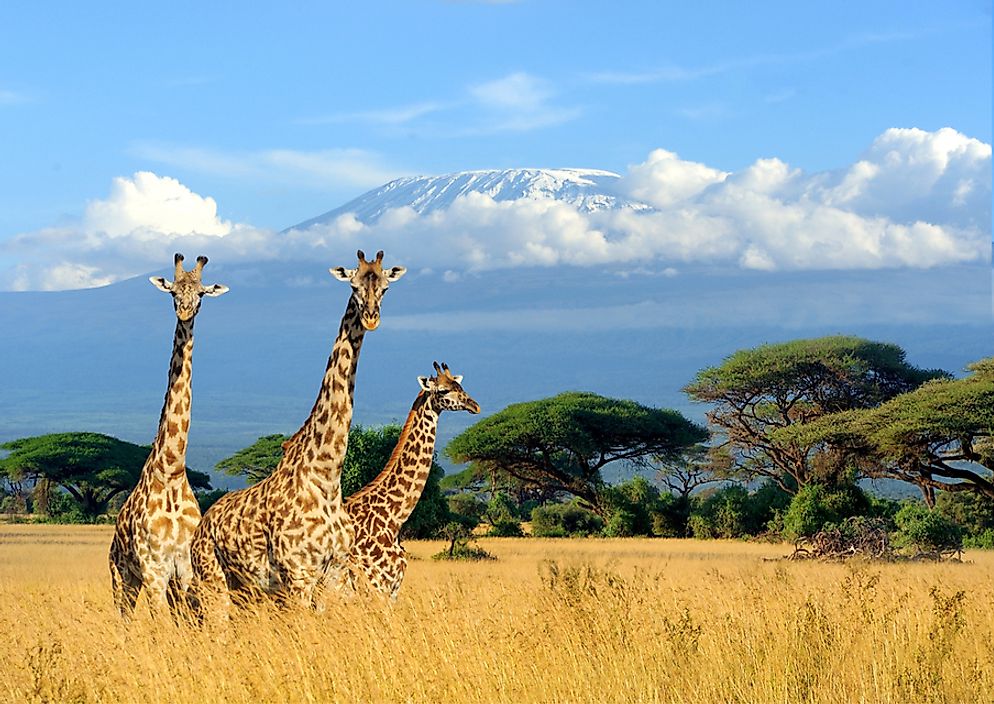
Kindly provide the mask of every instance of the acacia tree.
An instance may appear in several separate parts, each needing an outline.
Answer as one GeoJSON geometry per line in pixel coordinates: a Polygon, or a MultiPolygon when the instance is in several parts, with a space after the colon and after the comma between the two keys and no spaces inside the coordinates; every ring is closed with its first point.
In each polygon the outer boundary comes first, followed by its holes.
{"type": "Polygon", "coordinates": [[[655,459],[656,476],[670,491],[681,500],[686,501],[695,490],[706,485],[719,482],[729,478],[735,460],[722,448],[700,444],[690,448],[679,456],[672,458],[661,457],[655,459]]]}
{"type": "Polygon", "coordinates": [[[858,464],[865,476],[897,479],[919,486],[929,506],[935,504],[935,491],[973,492],[994,500],[994,358],[987,358],[971,365],[972,374],[962,379],[940,379],[931,381],[910,392],[897,396],[876,408],[850,411],[829,415],[809,424],[777,432],[777,440],[804,446],[828,445],[858,464]]]}
{"type": "Polygon", "coordinates": [[[474,462],[527,483],[544,486],[550,491],[570,493],[603,517],[610,508],[604,499],[602,469],[611,462],[625,462],[644,467],[652,457],[671,458],[707,438],[706,430],[690,421],[677,411],[647,407],[630,400],[619,400],[583,392],[568,392],[543,400],[514,404],[474,425],[452,440],[446,448],[446,454],[457,463],[474,462]]]}
{"type": "Polygon", "coordinates": [[[738,473],[749,479],[767,477],[791,494],[809,483],[842,483],[846,473],[845,462],[821,443],[786,442],[774,434],[780,429],[809,422],[826,415],[852,409],[871,408],[899,394],[909,391],[931,379],[948,378],[946,372],[916,368],[905,361],[905,352],[897,346],[843,335],[766,345],[734,353],[720,365],[700,371],[693,382],[683,389],[693,400],[713,405],[706,417],[725,448],[735,456],[738,473]]]}
{"type": "MultiPolygon", "coordinates": [[[[105,512],[110,501],[119,494],[130,491],[136,484],[152,447],[138,445],[103,434],[83,432],[79,433],[58,433],[19,439],[2,444],[0,448],[11,453],[0,461],[0,472],[15,480],[26,481],[35,486],[57,485],[73,497],[83,514],[92,518],[105,512]]],[[[187,469],[189,480],[193,489],[210,489],[210,480],[207,474],[187,469]]]]}
{"type": "MultiPolygon", "coordinates": [[[[347,498],[370,482],[386,465],[400,437],[401,427],[395,424],[369,428],[356,424],[351,427],[341,475],[342,498],[347,498]]],[[[249,484],[257,483],[272,473],[283,457],[283,444],[290,436],[275,434],[261,437],[254,443],[217,463],[216,468],[231,475],[244,477],[249,484]]],[[[437,462],[433,462],[427,483],[417,506],[402,529],[402,536],[414,538],[429,538],[449,520],[448,508],[438,484],[445,472],[437,462]]]]}

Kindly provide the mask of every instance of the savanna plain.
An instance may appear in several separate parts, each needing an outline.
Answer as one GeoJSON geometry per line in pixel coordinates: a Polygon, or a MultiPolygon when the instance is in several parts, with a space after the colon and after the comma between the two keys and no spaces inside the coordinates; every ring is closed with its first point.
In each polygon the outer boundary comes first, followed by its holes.
{"type": "Polygon", "coordinates": [[[780,561],[790,546],[739,542],[648,539],[482,539],[479,544],[499,559],[473,563],[435,562],[429,557],[444,546],[436,542],[407,543],[412,560],[397,603],[362,596],[330,604],[326,612],[279,612],[264,606],[237,613],[230,623],[203,629],[151,616],[145,608],[125,627],[112,607],[106,559],[111,527],[0,525],[0,699],[13,702],[880,702],[994,702],[994,614],[989,595],[994,579],[994,553],[966,552],[963,563],[837,564],[780,561]]]}

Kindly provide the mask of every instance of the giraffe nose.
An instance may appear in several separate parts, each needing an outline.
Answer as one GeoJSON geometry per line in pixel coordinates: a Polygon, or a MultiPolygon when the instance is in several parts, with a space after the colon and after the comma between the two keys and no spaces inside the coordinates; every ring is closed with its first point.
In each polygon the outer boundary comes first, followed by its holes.
{"type": "Polygon", "coordinates": [[[468,412],[472,414],[478,414],[481,412],[481,408],[478,403],[473,400],[469,400],[467,407],[468,412]]]}
{"type": "Polygon", "coordinates": [[[380,319],[378,315],[376,316],[363,316],[362,320],[362,324],[364,328],[368,331],[372,331],[378,328],[380,323],[380,319]]]}

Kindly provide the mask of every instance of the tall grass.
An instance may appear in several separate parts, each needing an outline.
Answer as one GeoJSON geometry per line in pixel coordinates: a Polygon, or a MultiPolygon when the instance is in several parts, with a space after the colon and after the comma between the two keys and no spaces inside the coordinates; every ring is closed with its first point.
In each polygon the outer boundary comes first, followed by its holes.
{"type": "MultiPolygon", "coordinates": [[[[989,593],[994,582],[994,554],[969,552],[966,564],[836,565],[763,561],[787,552],[785,547],[712,541],[495,539],[480,541],[499,561],[467,564],[414,560],[396,605],[358,597],[321,613],[279,613],[267,607],[240,614],[226,627],[201,630],[151,618],[143,609],[130,627],[123,627],[112,607],[105,561],[111,530],[101,527],[10,526],[0,528],[0,698],[20,702],[331,702],[994,702],[994,614],[989,593]]],[[[441,549],[440,543],[412,543],[408,550],[421,559],[441,549]]]]}

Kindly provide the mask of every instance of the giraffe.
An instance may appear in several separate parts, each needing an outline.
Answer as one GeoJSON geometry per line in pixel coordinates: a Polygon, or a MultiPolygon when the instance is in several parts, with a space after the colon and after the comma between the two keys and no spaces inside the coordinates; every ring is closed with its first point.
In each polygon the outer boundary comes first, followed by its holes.
{"type": "Polygon", "coordinates": [[[200,255],[194,268],[188,272],[182,268],[183,256],[177,252],[174,258],[175,271],[173,282],[161,277],[149,277],[156,288],[171,294],[177,318],[166,393],[156,436],[135,488],[127,498],[118,516],[109,556],[112,585],[116,605],[125,621],[131,618],[138,595],[144,587],[154,611],[159,611],[166,605],[175,610],[178,596],[189,588],[192,575],[190,560],[190,541],[200,518],[199,506],[187,478],[185,458],[190,421],[193,326],[203,296],[219,296],[230,290],[221,284],[203,285],[200,277],[208,258],[200,255]]]}
{"type": "Polygon", "coordinates": [[[352,416],[355,373],[365,332],[377,329],[380,321],[380,304],[385,291],[407,271],[404,267],[382,268],[383,251],[378,252],[374,261],[368,262],[360,249],[357,269],[330,268],[333,277],[351,284],[352,290],[316,401],[305,423],[284,445],[284,456],[271,475],[253,486],[225,495],[207,511],[193,538],[192,555],[195,578],[192,606],[200,611],[226,611],[233,593],[260,592],[274,595],[279,603],[312,606],[315,588],[329,567],[344,565],[352,543],[353,528],[342,504],[340,479],[352,416]]]}
{"type": "Polygon", "coordinates": [[[413,404],[396,445],[384,469],[365,487],[348,498],[345,507],[354,524],[355,538],[350,556],[350,566],[356,571],[365,575],[374,588],[396,600],[406,570],[407,560],[398,539],[399,532],[419,501],[429,475],[433,461],[437,426],[441,412],[447,410],[464,410],[477,415],[481,407],[461,387],[462,376],[453,376],[446,365],[434,364],[436,377],[417,377],[421,389],[413,404]]]}

